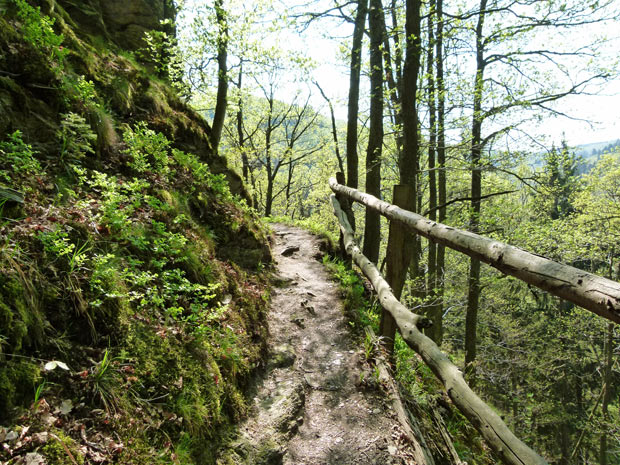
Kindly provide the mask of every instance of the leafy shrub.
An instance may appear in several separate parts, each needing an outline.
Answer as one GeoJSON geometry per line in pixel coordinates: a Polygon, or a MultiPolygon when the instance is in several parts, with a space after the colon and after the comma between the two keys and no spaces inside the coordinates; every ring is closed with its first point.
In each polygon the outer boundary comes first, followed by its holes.
{"type": "Polygon", "coordinates": [[[17,130],[9,136],[7,140],[0,143],[0,169],[0,177],[9,182],[14,181],[11,175],[11,171],[17,174],[36,174],[41,172],[41,166],[34,157],[35,153],[31,145],[24,143],[21,131],[17,130]]]}
{"type": "Polygon", "coordinates": [[[61,145],[60,157],[62,161],[77,160],[82,159],[87,153],[94,154],[93,145],[97,139],[97,135],[93,133],[90,126],[82,116],[72,112],[62,115],[61,126],[57,133],[57,137],[59,138],[61,145]]]}
{"type": "Polygon", "coordinates": [[[149,129],[145,122],[140,122],[133,129],[129,128],[124,132],[124,139],[128,146],[125,153],[131,156],[130,167],[139,173],[143,173],[151,171],[166,175],[169,173],[169,166],[170,160],[169,155],[170,143],[166,137],[162,134],[149,129]]]}
{"type": "Polygon", "coordinates": [[[32,45],[46,53],[51,61],[53,61],[61,68],[68,51],[63,49],[62,45],[64,38],[63,34],[57,35],[54,31],[53,27],[55,20],[41,13],[40,7],[34,8],[25,0],[13,0],[17,8],[17,17],[21,23],[22,32],[25,40],[32,45]]]}

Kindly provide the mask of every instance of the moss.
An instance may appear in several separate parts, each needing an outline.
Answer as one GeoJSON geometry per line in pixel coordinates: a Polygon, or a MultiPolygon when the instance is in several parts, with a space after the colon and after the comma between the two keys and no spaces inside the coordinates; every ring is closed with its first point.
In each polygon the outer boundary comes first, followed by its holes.
{"type": "Polygon", "coordinates": [[[109,155],[120,142],[118,135],[115,129],[115,123],[113,118],[105,109],[100,106],[89,108],[88,115],[88,119],[93,130],[93,131],[97,136],[97,145],[96,152],[99,157],[109,155]]]}
{"type": "Polygon", "coordinates": [[[32,401],[35,388],[40,379],[40,370],[38,365],[31,361],[9,356],[0,355],[0,423],[4,419],[10,418],[14,413],[15,407],[23,407],[32,401]]]}
{"type": "Polygon", "coordinates": [[[115,76],[110,87],[110,105],[115,111],[123,115],[129,114],[133,108],[135,92],[134,85],[127,79],[122,76],[115,76]]]}
{"type": "Polygon", "coordinates": [[[72,439],[64,434],[61,430],[55,430],[46,444],[41,449],[42,455],[47,459],[48,463],[52,463],[56,465],[75,465],[76,462],[79,465],[83,465],[85,462],[84,456],[78,451],[76,442],[72,439]]]}
{"type": "MultiPolygon", "coordinates": [[[[181,169],[171,180],[158,173],[143,176],[152,185],[133,197],[123,193],[132,180],[122,153],[118,129],[145,119],[151,128],[164,133],[174,147],[191,152],[210,165],[212,172],[223,173],[231,180],[231,191],[244,194],[242,184],[227,168],[225,160],[212,154],[208,128],[202,118],[183,103],[165,81],[151,77],[129,54],[120,54],[105,38],[97,1],[46,0],[43,10],[56,18],[56,32],[65,34],[63,45],[69,52],[62,69],[50,67],[49,58],[24,42],[7,17],[0,17],[0,68],[20,76],[0,76],[0,132],[22,129],[26,140],[36,148],[45,171],[37,174],[21,216],[4,226],[0,233],[12,248],[11,256],[0,250],[0,417],[8,419],[16,407],[29,407],[40,378],[40,364],[27,357],[64,360],[81,376],[45,373],[56,385],[45,395],[51,406],[70,398],[85,404],[67,416],[67,426],[87,411],[89,428],[119,436],[127,447],[113,461],[129,464],[176,463],[213,463],[217,444],[248,410],[242,392],[265,350],[265,281],[255,275],[261,261],[270,259],[266,237],[256,218],[236,205],[221,184],[201,183],[190,169],[181,169]],[[95,168],[116,187],[90,186],[69,168],[58,163],[59,142],[56,134],[62,114],[70,111],[84,115],[97,135],[97,156],[76,159],[78,169],[95,168]],[[109,394],[121,408],[107,414],[106,424],[89,414],[102,404],[93,379],[106,349],[111,356],[109,394]],[[69,242],[79,247],[87,243],[83,262],[70,264],[75,257],[59,256],[43,250],[37,234],[58,228],[66,231],[69,242]],[[214,286],[214,297],[205,304],[211,313],[198,323],[191,321],[192,297],[164,274],[180,269],[184,286],[214,286]],[[154,221],[164,224],[166,234],[183,236],[187,247],[169,257],[153,251],[154,221]],[[109,225],[103,216],[103,204],[115,195],[122,200],[111,209],[120,213],[119,227],[109,225]],[[81,95],[77,85],[81,76],[95,84],[90,96],[81,95]],[[158,197],[165,205],[152,207],[143,200],[146,195],[158,197]],[[148,292],[173,293],[159,302],[148,292]],[[140,276],[154,276],[147,284],[135,284],[140,276]],[[174,317],[169,305],[177,305],[182,311],[174,317]]],[[[44,450],[48,463],[68,463],[64,443],[81,464],[74,441],[58,432],[61,441],[50,440],[44,450]]]]}
{"type": "MultiPolygon", "coordinates": [[[[41,311],[36,289],[23,274],[21,280],[15,277],[0,276],[0,334],[6,341],[11,352],[18,353],[24,346],[33,347],[42,345],[44,334],[44,316],[41,311]]],[[[14,266],[18,266],[14,261],[14,266]]]]}

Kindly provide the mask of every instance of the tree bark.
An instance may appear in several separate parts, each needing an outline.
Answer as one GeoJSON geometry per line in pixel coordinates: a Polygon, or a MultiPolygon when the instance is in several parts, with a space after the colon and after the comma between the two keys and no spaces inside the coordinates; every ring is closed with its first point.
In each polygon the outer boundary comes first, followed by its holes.
{"type": "MultiPolygon", "coordinates": [[[[421,21],[420,16],[421,0],[406,0],[405,34],[406,54],[403,69],[401,100],[403,127],[403,149],[399,161],[400,183],[411,185],[413,196],[417,204],[418,194],[419,152],[418,119],[416,101],[420,64],[421,36],[421,21]]],[[[419,275],[420,261],[420,242],[417,237],[412,236],[410,241],[412,249],[412,262],[410,266],[410,273],[415,283],[419,275]]],[[[420,294],[414,292],[415,296],[420,294]]]]}
{"type": "MultiPolygon", "coordinates": [[[[487,0],[481,0],[476,29],[476,54],[477,66],[474,85],[471,150],[470,155],[471,177],[471,212],[469,222],[469,229],[473,232],[478,232],[480,219],[481,205],[481,191],[482,173],[480,165],[482,146],[482,97],[484,82],[484,74],[485,68],[484,53],[483,32],[487,0]]],[[[470,262],[468,285],[468,296],[466,314],[465,337],[465,369],[470,383],[475,383],[475,364],[477,341],[477,315],[479,307],[480,289],[480,261],[473,257],[470,262]]]]}
{"type": "Polygon", "coordinates": [[[218,25],[217,48],[218,78],[218,85],[215,111],[212,126],[211,139],[214,151],[217,152],[225,119],[227,103],[228,81],[227,60],[228,38],[228,28],[226,14],[222,4],[224,0],[215,0],[214,6],[218,25]]]}
{"type": "MultiPolygon", "coordinates": [[[[381,26],[383,12],[381,0],[370,0],[369,19],[370,41],[370,83],[371,89],[369,131],[366,159],[366,191],[377,197],[381,197],[381,159],[383,139],[383,79],[382,30],[381,26]]],[[[380,213],[368,208],[365,215],[364,246],[364,253],[374,264],[378,262],[381,237],[380,230],[380,213]]]]}
{"type": "Polygon", "coordinates": [[[370,195],[337,183],[334,178],[330,178],[329,183],[333,192],[345,195],[354,201],[373,208],[389,219],[402,222],[414,232],[486,263],[504,273],[515,277],[527,283],[549,292],[554,295],[574,303],[613,322],[620,323],[620,283],[587,272],[546,258],[500,242],[480,236],[474,233],[431,221],[418,214],[401,209],[370,195]]]}
{"type": "Polygon", "coordinates": [[[419,164],[418,157],[418,120],[416,106],[416,99],[420,61],[420,16],[421,0],[406,0],[406,55],[403,72],[402,106],[404,144],[402,156],[399,162],[399,167],[401,183],[412,186],[414,198],[417,198],[417,184],[416,179],[418,174],[416,168],[419,164]]]}
{"type": "Polygon", "coordinates": [[[358,0],[357,4],[357,8],[351,53],[350,80],[348,102],[347,136],[346,147],[347,173],[347,185],[354,188],[358,187],[358,162],[357,145],[358,141],[357,124],[359,105],[359,95],[362,49],[362,40],[366,21],[368,0],[358,0]]]}
{"type": "Polygon", "coordinates": [[[327,101],[330,111],[331,120],[332,128],[332,135],[334,143],[335,152],[339,166],[340,172],[345,173],[344,164],[340,152],[336,122],[333,106],[330,100],[317,82],[314,82],[323,97],[327,101]]]}
{"type": "Polygon", "coordinates": [[[607,438],[608,440],[607,426],[610,420],[608,407],[611,402],[611,398],[612,390],[611,386],[612,380],[613,354],[614,345],[613,347],[614,323],[608,323],[606,337],[604,347],[605,363],[603,380],[604,386],[604,390],[602,398],[602,413],[604,425],[600,440],[600,448],[599,457],[600,465],[608,465],[607,454],[608,449],[607,438]]]}
{"type": "Polygon", "coordinates": [[[243,62],[240,66],[239,74],[237,83],[237,87],[239,91],[239,95],[238,106],[236,114],[236,126],[239,149],[241,153],[242,163],[242,173],[245,184],[249,182],[249,162],[247,154],[245,150],[245,139],[243,131],[243,100],[241,95],[243,71],[243,62]]]}
{"type": "MultiPolygon", "coordinates": [[[[437,94],[437,150],[438,172],[438,201],[441,206],[438,211],[438,222],[443,223],[446,219],[446,202],[447,198],[446,173],[445,109],[445,88],[443,67],[444,63],[443,36],[443,0],[437,0],[437,23],[436,50],[437,94]]],[[[443,334],[443,302],[445,286],[445,246],[438,243],[437,250],[437,296],[438,302],[437,313],[440,317],[435,320],[433,325],[437,344],[441,345],[443,334]]]]}
{"type": "MultiPolygon", "coordinates": [[[[397,222],[390,222],[389,227],[389,235],[386,256],[386,279],[389,284],[396,299],[400,300],[407,272],[407,268],[411,259],[411,248],[407,246],[406,242],[410,235],[410,233],[405,226],[397,222]]],[[[380,330],[380,334],[385,340],[385,346],[388,354],[392,357],[393,353],[396,327],[396,323],[388,312],[384,311],[381,313],[380,330]]],[[[411,192],[411,186],[406,185],[395,185],[393,189],[393,203],[404,209],[410,209],[414,202],[414,199],[411,192]]]]}
{"type": "MultiPolygon", "coordinates": [[[[429,1],[429,12],[427,17],[428,25],[428,39],[429,43],[427,57],[427,77],[428,81],[427,96],[429,112],[429,135],[428,158],[429,190],[429,207],[431,211],[429,217],[432,221],[436,220],[437,195],[436,156],[437,125],[436,118],[436,95],[434,74],[435,68],[434,39],[434,28],[433,17],[436,9],[434,0],[429,1]]],[[[437,244],[428,240],[428,263],[427,286],[428,298],[430,298],[429,316],[433,322],[441,320],[442,310],[437,303],[437,244]]],[[[427,333],[438,345],[441,337],[441,324],[433,325],[427,333]]]]}

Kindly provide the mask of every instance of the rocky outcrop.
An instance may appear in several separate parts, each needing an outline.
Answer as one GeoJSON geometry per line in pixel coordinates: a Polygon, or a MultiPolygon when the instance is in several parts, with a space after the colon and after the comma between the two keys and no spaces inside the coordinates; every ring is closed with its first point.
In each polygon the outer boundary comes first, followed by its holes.
{"type": "Polygon", "coordinates": [[[91,34],[103,36],[112,41],[117,45],[128,50],[136,50],[143,46],[144,33],[153,30],[165,30],[172,33],[172,25],[162,25],[162,21],[175,19],[175,8],[171,0],[58,0],[59,4],[63,6],[77,25],[91,34]]]}

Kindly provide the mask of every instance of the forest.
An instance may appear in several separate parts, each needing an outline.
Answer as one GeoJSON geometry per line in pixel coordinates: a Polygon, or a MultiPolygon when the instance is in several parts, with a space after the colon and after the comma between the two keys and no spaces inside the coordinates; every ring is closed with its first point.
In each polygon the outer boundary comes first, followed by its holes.
{"type": "MultiPolygon", "coordinates": [[[[215,62],[226,50],[226,68],[218,61],[219,76],[226,71],[230,85],[220,145],[252,191],[253,206],[266,216],[282,217],[322,231],[338,231],[326,198],[330,193],[324,180],[338,171],[346,172],[346,184],[390,202],[393,184],[412,185],[416,211],[434,221],[472,231],[615,280],[619,271],[616,230],[619,163],[617,143],[610,142],[582,156],[563,139],[552,141],[540,127],[555,119],[570,118],[558,104],[569,96],[589,94],[618,75],[612,58],[607,55],[610,38],[584,32],[602,28],[618,19],[614,3],[586,5],[581,3],[496,1],[443,6],[442,1],[368,2],[363,0],[344,5],[320,1],[290,9],[293,14],[273,21],[272,26],[302,31],[315,26],[340,44],[342,66],[348,66],[350,80],[347,100],[335,103],[312,73],[313,60],[298,50],[283,51],[256,41],[256,32],[273,13],[266,5],[248,10],[241,5],[217,3],[189,23],[191,32],[180,47],[189,55],[189,83],[200,106],[206,107],[215,127],[222,89],[215,80],[215,62]],[[210,10],[219,35],[210,48],[197,39],[210,10]],[[347,122],[334,118],[334,105],[347,105],[347,122]],[[297,84],[295,97],[287,99],[287,78],[297,84]],[[203,75],[211,56],[214,70],[203,75]]],[[[468,380],[502,413],[521,436],[556,463],[616,463],[618,459],[618,390],[618,337],[615,325],[449,250],[418,238],[402,299],[411,308],[429,315],[435,323],[429,334],[468,371],[468,380]]],[[[388,225],[377,214],[359,209],[357,229],[365,256],[381,265],[385,252],[388,225]]]]}
{"type": "MultiPolygon", "coordinates": [[[[0,0],[0,443],[1,464],[154,463],[263,463],[223,460],[220,452],[234,443],[235,427],[251,412],[248,390],[255,373],[266,365],[268,307],[275,294],[270,223],[300,226],[323,238],[331,252],[324,261],[341,283],[346,306],[355,316],[350,325],[377,324],[381,306],[358,271],[338,248],[339,226],[330,202],[329,178],[342,172],[346,185],[391,203],[394,186],[408,185],[410,210],[438,223],[478,234],[615,281],[620,281],[620,143],[617,135],[600,142],[595,126],[569,107],[612,88],[620,77],[617,54],[620,5],[616,1],[490,0],[451,2],[440,0],[263,0],[146,0],[140,1],[0,0]],[[574,126],[582,121],[584,145],[572,146],[574,126]]],[[[435,242],[410,234],[401,303],[433,323],[424,331],[463,372],[468,384],[526,444],[552,464],[620,464],[620,333],[617,324],[435,242]]],[[[454,406],[421,358],[397,337],[392,370],[403,398],[429,432],[440,421],[463,464],[499,463],[487,445],[454,406]]],[[[365,256],[384,272],[390,224],[376,212],[354,203],[355,236],[365,256]]],[[[436,463],[453,463],[437,452],[436,463]]]]}

